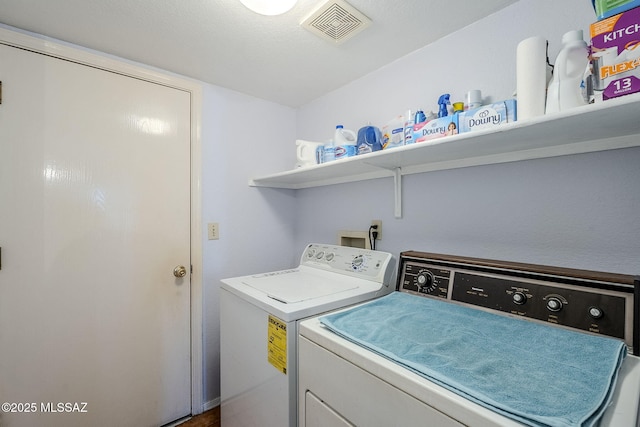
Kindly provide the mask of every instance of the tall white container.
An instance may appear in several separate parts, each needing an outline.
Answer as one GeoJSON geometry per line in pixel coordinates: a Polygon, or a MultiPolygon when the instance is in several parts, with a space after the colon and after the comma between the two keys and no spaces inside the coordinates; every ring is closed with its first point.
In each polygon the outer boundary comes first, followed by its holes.
{"type": "Polygon", "coordinates": [[[583,39],[583,34],[582,30],[574,30],[564,34],[562,38],[563,46],[555,62],[553,76],[548,88],[547,94],[546,111],[547,114],[567,110],[579,106],[587,104],[583,83],[585,72],[589,63],[587,43],[583,39]]]}
{"type": "Polygon", "coordinates": [[[516,60],[518,120],[522,120],[539,116],[544,115],[545,109],[547,86],[551,77],[551,70],[547,63],[547,40],[541,36],[536,36],[525,39],[517,45],[516,60]]]}

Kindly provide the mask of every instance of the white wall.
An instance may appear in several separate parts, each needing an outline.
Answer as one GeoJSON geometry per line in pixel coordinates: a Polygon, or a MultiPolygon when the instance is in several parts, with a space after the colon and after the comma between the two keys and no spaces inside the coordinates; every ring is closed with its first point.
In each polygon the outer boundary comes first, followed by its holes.
{"type": "MultiPolygon", "coordinates": [[[[372,219],[383,219],[383,239],[377,248],[396,254],[409,249],[636,274],[640,272],[640,222],[637,217],[640,206],[640,149],[634,148],[597,153],[466,168],[406,176],[403,182],[403,219],[393,217],[393,182],[391,178],[301,190],[297,192],[298,220],[296,240],[298,246],[310,241],[335,241],[338,229],[366,230],[372,219]]],[[[329,138],[336,122],[355,130],[369,122],[379,126],[409,108],[437,109],[436,100],[441,93],[450,92],[454,100],[462,100],[466,91],[477,88],[494,100],[507,99],[515,89],[515,53],[518,42],[533,35],[542,35],[550,41],[550,55],[553,63],[558,52],[562,33],[574,29],[583,29],[587,38],[589,24],[596,20],[590,2],[585,0],[524,0],[378,70],[301,108],[298,113],[297,134],[300,139],[321,140],[329,138]]]]}
{"type": "Polygon", "coordinates": [[[219,350],[219,308],[218,293],[221,279],[230,277],[292,267],[302,250],[294,245],[295,194],[292,190],[260,189],[247,186],[249,178],[291,168],[295,165],[295,110],[211,85],[203,85],[202,160],[203,281],[204,385],[204,401],[214,403],[220,397],[219,350]],[[208,241],[206,225],[210,222],[219,222],[220,239],[208,241]]]}

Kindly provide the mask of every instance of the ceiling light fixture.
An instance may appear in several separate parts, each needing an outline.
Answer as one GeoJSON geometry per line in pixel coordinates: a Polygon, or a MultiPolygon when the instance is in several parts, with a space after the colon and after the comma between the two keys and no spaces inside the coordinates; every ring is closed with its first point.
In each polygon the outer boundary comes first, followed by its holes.
{"type": "Polygon", "coordinates": [[[240,0],[241,3],[249,9],[259,14],[271,16],[283,14],[291,9],[296,4],[297,0],[240,0]]]}

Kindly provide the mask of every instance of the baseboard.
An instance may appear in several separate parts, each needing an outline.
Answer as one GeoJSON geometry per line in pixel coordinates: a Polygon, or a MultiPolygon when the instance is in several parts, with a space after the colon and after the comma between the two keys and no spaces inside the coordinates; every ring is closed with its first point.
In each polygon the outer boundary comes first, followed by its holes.
{"type": "Polygon", "coordinates": [[[203,406],[203,411],[207,411],[216,407],[220,405],[221,401],[221,398],[219,397],[217,398],[204,403],[203,406]]]}

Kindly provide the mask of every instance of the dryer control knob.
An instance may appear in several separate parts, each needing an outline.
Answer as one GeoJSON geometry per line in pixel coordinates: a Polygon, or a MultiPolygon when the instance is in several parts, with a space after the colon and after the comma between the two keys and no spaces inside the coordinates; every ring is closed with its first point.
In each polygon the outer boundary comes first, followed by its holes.
{"type": "Polygon", "coordinates": [[[563,307],[563,303],[562,302],[559,298],[555,297],[550,297],[547,301],[547,308],[549,311],[556,312],[560,311],[563,307]]]}
{"type": "Polygon", "coordinates": [[[598,307],[593,306],[589,308],[589,315],[594,319],[599,319],[603,317],[604,316],[604,312],[598,307]]]}
{"type": "Polygon", "coordinates": [[[436,288],[435,278],[431,272],[427,271],[422,271],[417,275],[416,279],[418,291],[424,293],[429,293],[433,292],[436,288]]]}
{"type": "Polygon", "coordinates": [[[417,276],[417,281],[420,286],[423,286],[430,282],[430,278],[427,274],[423,273],[422,273],[417,276]]]}
{"type": "Polygon", "coordinates": [[[512,299],[515,304],[522,305],[526,303],[527,299],[526,295],[522,292],[518,292],[520,291],[513,293],[512,299]]]}

